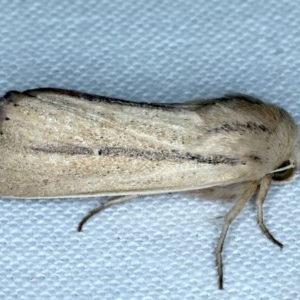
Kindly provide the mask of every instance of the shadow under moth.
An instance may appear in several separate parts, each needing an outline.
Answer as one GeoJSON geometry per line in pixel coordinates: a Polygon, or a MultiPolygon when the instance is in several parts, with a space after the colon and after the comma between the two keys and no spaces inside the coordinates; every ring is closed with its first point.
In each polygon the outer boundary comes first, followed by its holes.
{"type": "Polygon", "coordinates": [[[203,197],[232,199],[236,202],[225,217],[223,228],[215,251],[219,288],[223,289],[222,251],[225,238],[230,225],[248,200],[255,195],[256,199],[258,225],[267,238],[280,247],[283,245],[273,237],[264,224],[263,215],[263,204],[271,184],[288,182],[295,174],[299,155],[297,126],[288,112],[274,105],[265,103],[255,98],[241,94],[225,96],[217,99],[171,104],[140,103],[93,95],[74,91],[49,88],[41,88],[22,92],[12,91],[7,93],[0,102],[0,198],[50,198],[112,196],[109,200],[88,213],[77,226],[80,232],[83,225],[90,217],[107,207],[142,195],[175,192],[196,193],[203,197]]]}

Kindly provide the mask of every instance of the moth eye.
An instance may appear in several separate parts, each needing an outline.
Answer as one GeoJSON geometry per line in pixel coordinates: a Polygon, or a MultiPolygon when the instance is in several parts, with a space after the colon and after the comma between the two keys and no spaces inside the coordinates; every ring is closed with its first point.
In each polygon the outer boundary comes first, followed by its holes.
{"type": "MultiPolygon", "coordinates": [[[[289,168],[284,170],[276,172],[275,171],[272,175],[272,179],[275,181],[279,181],[278,182],[287,180],[293,176],[295,172],[295,168],[289,168]]],[[[281,165],[276,169],[278,169],[283,168],[287,166],[291,165],[290,161],[286,161],[281,165]]]]}

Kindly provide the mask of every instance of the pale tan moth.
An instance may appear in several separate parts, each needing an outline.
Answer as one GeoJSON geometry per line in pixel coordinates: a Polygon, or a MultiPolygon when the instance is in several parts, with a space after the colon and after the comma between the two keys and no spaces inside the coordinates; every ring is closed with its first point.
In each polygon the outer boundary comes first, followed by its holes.
{"type": "Polygon", "coordinates": [[[284,110],[276,106],[245,95],[230,95],[217,99],[202,101],[193,101],[181,104],[162,104],[140,103],[126,101],[72,91],[48,88],[42,88],[21,92],[11,91],[4,96],[0,103],[0,196],[6,198],[45,198],[111,196],[115,196],[87,214],[78,227],[79,232],[87,220],[94,214],[111,205],[120,203],[141,195],[171,192],[190,192],[212,198],[224,198],[236,200],[231,210],[227,213],[221,234],[215,251],[219,288],[223,289],[222,249],[229,226],[250,198],[256,194],[257,214],[258,224],[267,238],[280,247],[283,246],[270,233],[264,224],[262,207],[271,183],[282,183],[292,178],[296,171],[298,155],[298,138],[297,127],[291,116],[284,110]]]}

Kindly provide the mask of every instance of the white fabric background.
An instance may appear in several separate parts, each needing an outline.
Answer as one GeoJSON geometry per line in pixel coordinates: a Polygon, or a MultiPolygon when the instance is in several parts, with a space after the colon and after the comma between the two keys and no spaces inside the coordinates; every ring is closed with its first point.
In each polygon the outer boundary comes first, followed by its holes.
{"type": "MultiPolygon", "coordinates": [[[[280,105],[290,111],[300,125],[300,83],[300,1],[229,1],[161,0],[157,1],[59,0],[46,1],[2,0],[0,14],[0,94],[12,89],[21,90],[45,86],[67,88],[132,100],[160,102],[175,102],[198,98],[217,97],[229,92],[241,92],[250,94],[280,105]]],[[[180,195],[168,195],[147,197],[108,209],[91,220],[80,234],[75,228],[83,215],[104,199],[20,201],[0,199],[0,299],[249,299],[300,299],[300,210],[299,197],[300,185],[297,179],[291,184],[272,188],[265,205],[265,219],[270,230],[286,247],[281,251],[264,237],[256,225],[255,204],[250,202],[233,225],[226,242],[224,252],[224,291],[218,291],[213,252],[222,226],[222,218],[233,203],[206,201],[180,195]]]]}

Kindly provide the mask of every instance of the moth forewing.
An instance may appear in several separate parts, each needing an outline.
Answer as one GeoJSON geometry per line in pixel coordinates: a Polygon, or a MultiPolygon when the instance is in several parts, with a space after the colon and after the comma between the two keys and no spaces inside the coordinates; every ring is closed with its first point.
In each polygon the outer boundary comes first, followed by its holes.
{"type": "Polygon", "coordinates": [[[0,103],[0,196],[5,197],[33,198],[91,196],[117,196],[93,210],[80,222],[78,230],[82,229],[83,224],[92,216],[106,207],[126,201],[137,195],[184,191],[195,193],[200,191],[205,197],[235,199],[236,203],[226,216],[224,225],[216,250],[216,256],[219,278],[219,288],[223,288],[222,253],[223,245],[229,226],[251,196],[257,193],[258,223],[265,235],[277,245],[282,246],[269,232],[264,224],[262,206],[272,181],[277,182],[285,182],[295,173],[299,151],[297,127],[292,118],[286,111],[276,106],[245,95],[234,95],[206,101],[196,101],[179,104],[160,104],[138,103],[66,90],[44,88],[22,92],[8,92],[0,103]]]}
{"type": "Polygon", "coordinates": [[[262,164],[251,150],[242,155],[235,144],[234,148],[231,140],[224,141],[213,149],[212,144],[217,134],[219,143],[229,132],[215,132],[221,125],[211,125],[206,115],[209,111],[206,106],[202,117],[201,109],[194,106],[158,104],[142,104],[111,99],[50,89],[42,89],[20,93],[12,92],[7,95],[1,105],[1,114],[5,116],[1,123],[0,150],[2,154],[0,160],[0,171],[6,174],[0,178],[0,191],[3,196],[34,198],[39,197],[60,197],[84,195],[107,195],[146,194],[190,190],[235,183],[258,178],[265,172],[262,164]]]}

